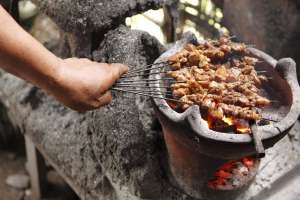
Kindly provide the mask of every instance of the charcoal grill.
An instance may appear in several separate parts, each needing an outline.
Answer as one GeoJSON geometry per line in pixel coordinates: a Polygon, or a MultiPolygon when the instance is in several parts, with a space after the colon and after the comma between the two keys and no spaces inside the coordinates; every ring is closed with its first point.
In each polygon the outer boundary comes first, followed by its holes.
{"type": "MultiPolygon", "coordinates": [[[[214,131],[209,129],[205,120],[201,116],[199,106],[192,106],[183,113],[179,113],[173,110],[165,99],[154,98],[156,112],[163,129],[164,138],[167,149],[167,155],[169,178],[173,184],[180,188],[190,195],[197,198],[213,199],[218,194],[223,195],[231,190],[236,191],[241,191],[246,188],[254,177],[259,165],[259,158],[256,162],[252,173],[246,178],[233,187],[228,187],[222,191],[217,191],[207,187],[207,183],[219,166],[230,160],[235,160],[247,156],[257,155],[253,140],[250,134],[233,134],[214,131]]],[[[278,61],[261,51],[250,47],[251,56],[259,58],[261,62],[257,64],[256,69],[266,71],[266,76],[272,78],[263,87],[263,91],[267,97],[275,102],[261,113],[272,121],[274,121],[267,125],[257,127],[258,132],[261,137],[264,148],[270,148],[278,141],[287,134],[298,118],[300,113],[300,90],[297,79],[295,62],[289,58],[285,58],[278,61]]],[[[198,44],[197,40],[193,34],[187,34],[182,40],[178,42],[166,52],[157,59],[154,63],[160,63],[166,61],[168,57],[183,49],[187,43],[198,44]]],[[[162,86],[169,86],[168,81],[152,83],[153,90],[163,93],[167,93],[162,86]]],[[[165,74],[159,74],[157,69],[153,67],[151,79],[163,79],[165,74]]]]}

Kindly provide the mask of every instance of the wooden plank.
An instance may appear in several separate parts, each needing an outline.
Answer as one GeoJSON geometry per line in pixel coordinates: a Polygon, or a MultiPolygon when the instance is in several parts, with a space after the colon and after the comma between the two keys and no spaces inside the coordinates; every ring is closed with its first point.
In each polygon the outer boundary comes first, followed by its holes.
{"type": "Polygon", "coordinates": [[[28,170],[31,181],[31,186],[32,194],[31,199],[34,200],[41,200],[45,191],[46,183],[47,185],[46,178],[46,168],[44,160],[42,156],[39,152],[35,147],[35,146],[29,137],[25,135],[25,139],[26,151],[28,166],[28,170]]]}

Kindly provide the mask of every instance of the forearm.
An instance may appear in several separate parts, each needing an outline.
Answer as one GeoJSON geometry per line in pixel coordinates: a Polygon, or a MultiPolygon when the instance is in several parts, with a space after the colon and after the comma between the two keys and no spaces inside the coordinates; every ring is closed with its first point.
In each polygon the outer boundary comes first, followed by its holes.
{"type": "Polygon", "coordinates": [[[79,111],[85,111],[97,108],[107,104],[111,101],[111,94],[109,90],[120,76],[128,70],[127,66],[120,64],[109,64],[93,62],[87,59],[80,59],[74,58],[63,60],[57,57],[49,51],[18,25],[0,5],[0,67],[9,72],[32,83],[37,86],[45,90],[65,105],[79,111]]]}
{"type": "Polygon", "coordinates": [[[49,51],[37,41],[29,34],[21,28],[5,10],[0,6],[0,25],[1,23],[0,32],[0,67],[7,71],[36,85],[44,89],[48,89],[55,84],[58,74],[57,76],[60,59],[53,54],[49,51]]]}

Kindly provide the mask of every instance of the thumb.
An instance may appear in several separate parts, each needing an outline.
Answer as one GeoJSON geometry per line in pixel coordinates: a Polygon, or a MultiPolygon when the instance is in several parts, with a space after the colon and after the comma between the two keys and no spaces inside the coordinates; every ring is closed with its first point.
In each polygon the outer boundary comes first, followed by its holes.
{"type": "Polygon", "coordinates": [[[115,82],[118,78],[119,80],[119,77],[128,72],[128,66],[123,64],[115,63],[114,64],[110,64],[110,69],[112,73],[112,78],[115,82]]]}

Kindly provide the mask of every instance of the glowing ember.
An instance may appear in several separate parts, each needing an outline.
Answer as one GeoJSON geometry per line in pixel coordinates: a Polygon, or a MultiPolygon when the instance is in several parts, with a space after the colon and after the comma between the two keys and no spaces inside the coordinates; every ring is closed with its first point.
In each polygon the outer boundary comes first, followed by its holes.
{"type": "Polygon", "coordinates": [[[249,134],[251,130],[249,129],[251,128],[237,128],[237,131],[241,133],[248,134],[249,134]]]}
{"type": "Polygon", "coordinates": [[[214,118],[210,115],[208,115],[207,118],[207,124],[209,129],[215,130],[218,128],[219,130],[223,128],[224,130],[229,127],[233,127],[235,132],[238,133],[246,134],[250,134],[251,132],[250,126],[248,121],[243,119],[237,119],[231,116],[225,116],[221,119],[223,120],[213,119],[214,118]],[[222,122],[222,125],[220,125],[220,122],[222,122]]]}
{"type": "Polygon", "coordinates": [[[213,127],[213,117],[210,115],[208,115],[207,120],[208,126],[211,130],[213,127]]]}
{"type": "Polygon", "coordinates": [[[235,122],[236,129],[238,133],[248,134],[252,133],[251,132],[250,126],[248,121],[243,119],[236,119],[235,122]]]}
{"type": "Polygon", "coordinates": [[[228,117],[224,116],[222,120],[223,121],[227,124],[229,125],[233,125],[234,124],[233,121],[234,121],[232,117],[228,117]]]}
{"type": "Polygon", "coordinates": [[[208,186],[213,189],[216,189],[226,185],[226,184],[230,184],[234,183],[235,179],[240,176],[245,176],[249,175],[251,170],[255,165],[255,159],[251,157],[245,157],[241,159],[234,161],[230,161],[222,165],[214,174],[212,179],[208,182],[208,186]]]}

